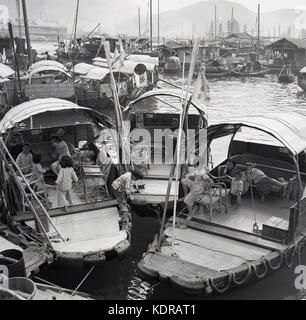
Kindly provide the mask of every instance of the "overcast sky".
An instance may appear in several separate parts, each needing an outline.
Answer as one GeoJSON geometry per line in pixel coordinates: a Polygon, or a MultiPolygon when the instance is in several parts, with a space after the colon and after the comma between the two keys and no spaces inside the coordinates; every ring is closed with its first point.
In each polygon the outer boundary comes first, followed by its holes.
{"type": "MultiPolygon", "coordinates": [[[[246,0],[235,0],[232,2],[236,2],[245,6],[254,11],[257,11],[257,4],[260,3],[262,8],[262,12],[270,11],[283,8],[295,8],[299,9],[302,8],[306,9],[306,1],[304,0],[246,0]]],[[[187,6],[194,3],[200,2],[202,0],[160,0],[160,10],[163,11],[169,10],[182,7],[187,6]]],[[[132,0],[133,2],[142,7],[147,6],[149,0],[132,0]]],[[[153,3],[156,11],[158,0],[153,0],[153,3]]]]}

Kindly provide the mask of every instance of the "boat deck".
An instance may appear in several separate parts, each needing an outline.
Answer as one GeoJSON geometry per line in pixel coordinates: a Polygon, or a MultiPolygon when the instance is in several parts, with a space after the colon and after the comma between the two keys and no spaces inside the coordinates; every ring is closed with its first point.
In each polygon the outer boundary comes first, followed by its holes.
{"type": "MultiPolygon", "coordinates": [[[[272,217],[277,217],[289,221],[290,207],[295,203],[292,201],[288,202],[287,200],[272,196],[268,197],[264,202],[261,202],[259,195],[254,194],[254,207],[253,209],[251,195],[247,194],[242,197],[242,201],[239,210],[229,204],[229,209],[227,214],[223,208],[221,213],[214,211],[211,222],[217,224],[252,233],[255,220],[254,215],[254,211],[256,216],[256,220],[260,229],[261,229],[263,224],[267,222],[272,217]]],[[[208,212],[201,206],[196,212],[194,218],[208,221],[209,217],[208,212]]]]}

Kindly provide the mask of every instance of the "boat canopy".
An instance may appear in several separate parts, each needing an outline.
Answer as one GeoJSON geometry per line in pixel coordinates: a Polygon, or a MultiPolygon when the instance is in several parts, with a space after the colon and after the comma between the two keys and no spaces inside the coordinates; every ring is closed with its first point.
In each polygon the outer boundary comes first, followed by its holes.
{"type": "Polygon", "coordinates": [[[35,63],[29,68],[28,72],[30,73],[35,69],[44,67],[46,68],[51,67],[55,67],[61,69],[65,71],[67,71],[67,68],[62,64],[56,61],[50,60],[43,60],[35,63]]]}
{"type": "Polygon", "coordinates": [[[13,69],[12,69],[8,66],[4,64],[0,63],[0,77],[1,79],[5,79],[9,77],[14,75],[15,73],[13,69]]]}
{"type": "Polygon", "coordinates": [[[145,63],[154,64],[156,66],[160,65],[159,64],[159,58],[157,57],[152,57],[148,55],[143,55],[131,54],[126,57],[126,60],[131,61],[137,62],[140,63],[145,63]]]}
{"type": "MultiPolygon", "coordinates": [[[[167,97],[177,98],[181,99],[182,97],[182,89],[169,88],[167,89],[157,89],[146,92],[135,100],[129,103],[129,104],[124,110],[124,112],[129,112],[137,103],[141,102],[146,99],[158,97],[158,99],[162,100],[164,96],[165,100],[168,100],[167,97]]],[[[192,105],[197,111],[201,116],[206,117],[204,112],[201,106],[196,104],[192,100],[192,105]]],[[[188,93],[187,98],[189,100],[191,96],[191,93],[188,93]]],[[[173,102],[172,101],[166,101],[166,104],[171,103],[169,104],[173,104],[173,102]]],[[[186,91],[185,91],[183,97],[185,101],[186,95],[186,91]]],[[[176,105],[176,108],[180,106],[176,105]]],[[[179,112],[181,109],[179,108],[179,112]]]]}
{"type": "Polygon", "coordinates": [[[95,68],[96,68],[96,66],[85,63],[80,63],[76,65],[75,66],[73,72],[78,75],[85,75],[91,70],[95,68]]]}
{"type": "Polygon", "coordinates": [[[258,115],[235,118],[231,119],[224,123],[213,125],[208,128],[208,139],[209,143],[214,139],[238,132],[241,127],[248,127],[262,131],[272,136],[284,145],[295,156],[306,150],[306,118],[296,113],[278,113],[277,115],[273,114],[258,115]]]}
{"type": "Polygon", "coordinates": [[[68,72],[63,69],[53,66],[41,66],[43,67],[36,68],[29,72],[28,77],[30,79],[36,74],[42,72],[50,71],[51,72],[57,72],[65,74],[69,77],[71,78],[71,76],[68,72]]]}
{"type": "Polygon", "coordinates": [[[306,67],[305,67],[301,69],[300,72],[301,73],[306,73],[306,67]]]}
{"type": "Polygon", "coordinates": [[[0,133],[3,134],[14,127],[17,124],[33,116],[47,112],[55,112],[72,109],[77,110],[82,110],[86,111],[89,115],[93,116],[97,119],[104,125],[108,127],[112,127],[113,126],[109,117],[103,115],[98,112],[91,109],[79,106],[71,102],[65,100],[53,98],[49,98],[45,99],[37,99],[23,103],[15,107],[8,111],[0,122],[0,133]]]}
{"type": "MultiPolygon", "coordinates": [[[[113,71],[116,72],[127,73],[125,74],[133,75],[135,72],[135,70],[139,69],[140,66],[144,66],[146,68],[142,68],[149,71],[154,71],[156,67],[156,63],[150,63],[142,61],[139,61],[142,59],[140,59],[137,61],[124,60],[123,64],[121,66],[121,61],[119,60],[114,63],[113,64],[113,71]]],[[[94,65],[100,67],[104,68],[108,68],[107,60],[102,58],[95,58],[94,60],[93,58],[94,64],[94,65]]]]}

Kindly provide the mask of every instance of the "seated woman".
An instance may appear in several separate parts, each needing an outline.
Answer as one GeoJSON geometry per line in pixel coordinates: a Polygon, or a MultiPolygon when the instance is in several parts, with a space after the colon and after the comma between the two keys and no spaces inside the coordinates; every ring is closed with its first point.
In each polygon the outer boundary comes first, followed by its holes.
{"type": "Polygon", "coordinates": [[[213,182],[207,175],[202,176],[190,175],[188,177],[182,180],[182,184],[185,194],[184,202],[186,205],[188,209],[188,216],[187,220],[192,220],[193,217],[195,213],[193,210],[193,207],[196,202],[200,200],[202,196],[205,192],[205,190],[209,189],[213,182]]]}

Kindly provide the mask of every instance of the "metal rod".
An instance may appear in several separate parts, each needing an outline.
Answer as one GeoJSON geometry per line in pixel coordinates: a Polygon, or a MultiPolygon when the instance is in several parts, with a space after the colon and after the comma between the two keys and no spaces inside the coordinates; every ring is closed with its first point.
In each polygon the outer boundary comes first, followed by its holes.
{"type": "Polygon", "coordinates": [[[153,4],[153,0],[150,0],[150,48],[151,52],[153,48],[153,4]]]}
{"type": "Polygon", "coordinates": [[[32,57],[30,36],[29,31],[28,21],[27,12],[26,4],[25,0],[22,0],[23,14],[24,18],[24,22],[25,34],[27,43],[28,57],[29,67],[31,66],[33,62],[32,57]]]}
{"type": "Polygon", "coordinates": [[[141,14],[140,7],[138,7],[138,23],[139,33],[139,37],[141,37],[141,14]]]}
{"type": "Polygon", "coordinates": [[[160,44],[160,0],[158,0],[158,47],[160,44]]]}
{"type": "Polygon", "coordinates": [[[258,58],[259,60],[260,50],[260,4],[258,4],[258,58]]]}

